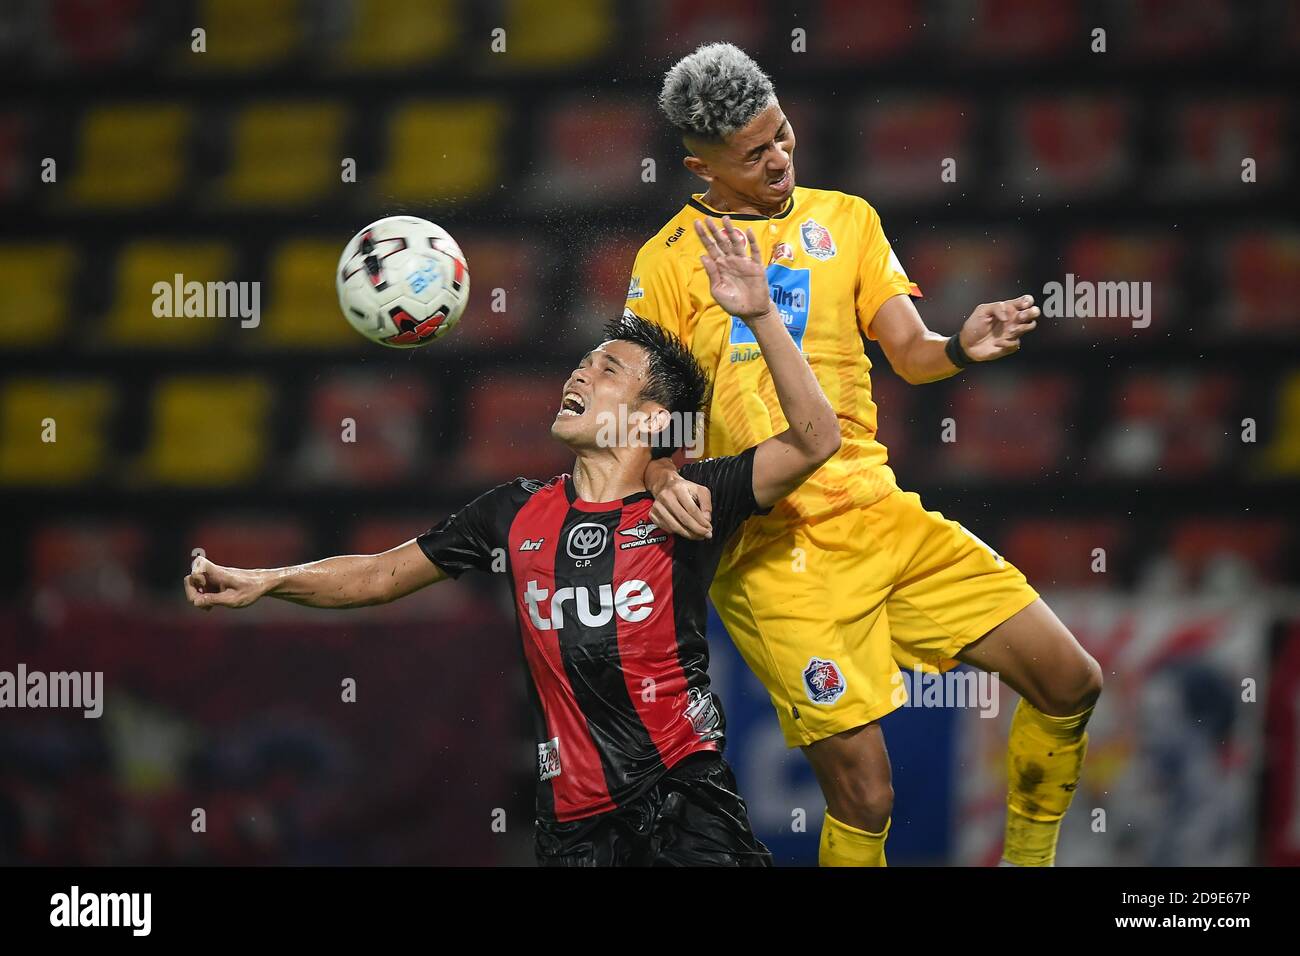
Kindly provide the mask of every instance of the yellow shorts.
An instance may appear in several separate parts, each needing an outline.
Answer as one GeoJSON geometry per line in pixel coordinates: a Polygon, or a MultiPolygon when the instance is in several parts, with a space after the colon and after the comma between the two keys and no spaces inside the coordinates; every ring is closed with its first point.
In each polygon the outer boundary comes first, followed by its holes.
{"type": "Polygon", "coordinates": [[[956,653],[1039,598],[1021,572],[956,522],[923,508],[918,495],[897,490],[876,503],[817,522],[791,525],[774,532],[760,520],[743,526],[725,557],[710,590],[713,601],[738,650],[769,692],[788,746],[801,746],[878,719],[906,701],[898,668],[938,671],[955,666],[956,653]]]}

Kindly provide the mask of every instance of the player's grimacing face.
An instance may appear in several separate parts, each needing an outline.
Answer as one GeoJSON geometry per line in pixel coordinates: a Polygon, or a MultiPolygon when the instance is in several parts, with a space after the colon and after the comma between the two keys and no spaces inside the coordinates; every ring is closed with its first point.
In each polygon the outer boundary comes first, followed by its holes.
{"type": "Polygon", "coordinates": [[[708,167],[715,179],[735,195],[760,207],[782,205],[791,194],[795,185],[795,170],[793,157],[796,141],[792,125],[777,103],[773,103],[742,128],[729,136],[724,143],[708,151],[708,167]]]}
{"type": "Polygon", "coordinates": [[[641,347],[625,341],[611,340],[598,346],[585,355],[565,383],[558,410],[551,429],[552,435],[574,449],[628,444],[622,423],[636,426],[638,412],[644,411],[641,396],[648,374],[647,352],[641,347]]]}

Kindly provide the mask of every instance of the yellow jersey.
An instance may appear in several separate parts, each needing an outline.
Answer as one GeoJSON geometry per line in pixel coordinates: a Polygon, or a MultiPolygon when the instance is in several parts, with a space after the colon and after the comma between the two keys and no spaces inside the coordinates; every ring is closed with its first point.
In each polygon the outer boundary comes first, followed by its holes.
{"type": "MultiPolygon", "coordinates": [[[[921,295],[905,273],[883,233],[878,213],[864,200],[841,192],[796,187],[782,212],[771,217],[739,214],[730,217],[741,229],[752,227],[759,245],[772,296],[795,343],[802,350],[839,419],[842,441],[840,451],[764,518],[752,518],[774,533],[794,522],[815,521],[874,503],[897,488],[884,446],[876,439],[877,421],[862,333],[872,338],[871,322],[880,306],[894,294],[921,295]]],[[[697,193],[637,254],[628,291],[627,308],[682,337],[714,380],[704,450],[708,457],[735,454],[787,428],[771,378],[750,329],[714,302],[700,258],[702,251],[693,223],[697,218],[721,218],[723,213],[704,204],[697,193]]]]}

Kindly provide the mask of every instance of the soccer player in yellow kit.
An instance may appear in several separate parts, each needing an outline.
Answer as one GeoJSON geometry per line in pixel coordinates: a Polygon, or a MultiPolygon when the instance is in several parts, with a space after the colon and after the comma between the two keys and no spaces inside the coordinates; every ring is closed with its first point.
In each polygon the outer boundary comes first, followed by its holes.
{"type": "MultiPolygon", "coordinates": [[[[1012,355],[1040,313],[1030,296],[978,306],[952,338],[928,330],[910,298],[920,294],[891,250],[876,211],[858,196],[795,186],[795,134],[762,70],[731,43],[704,46],[675,65],[665,77],[659,105],[684,138],[686,167],[707,184],[637,253],[626,305],[681,337],[715,378],[705,443],[706,456],[731,455],[786,428],[769,374],[751,333],[712,301],[693,220],[724,217],[755,233],[775,303],[838,414],[842,449],[765,518],[751,519],[725,552],[710,594],[737,648],[768,690],[788,745],[804,749],[827,801],[818,856],[822,865],[883,865],[894,792],[880,718],[906,701],[898,665],[934,672],[965,662],[996,674],[1021,696],[1010,730],[1004,864],[1053,865],[1060,824],[1080,778],[1087,742],[1085,728],[1103,684],[1099,666],[1011,564],[956,522],[923,507],[917,495],[899,489],[880,442],[862,334],[878,342],[895,372],[913,385],[948,378],[967,365],[1012,355]]],[[[692,538],[710,532],[708,491],[683,480],[665,459],[646,474],[657,501],[651,516],[663,528],[692,538]]]]}

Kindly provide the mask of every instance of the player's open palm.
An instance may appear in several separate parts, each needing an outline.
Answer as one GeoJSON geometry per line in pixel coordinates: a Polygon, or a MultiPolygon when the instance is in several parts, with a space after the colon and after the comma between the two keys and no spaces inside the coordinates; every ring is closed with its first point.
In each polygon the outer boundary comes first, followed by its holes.
{"type": "Polygon", "coordinates": [[[963,351],[974,361],[990,361],[1016,352],[1020,347],[1020,338],[1035,328],[1040,311],[1030,294],[1016,299],[978,305],[960,331],[960,341],[963,351]]]}
{"type": "Polygon", "coordinates": [[[733,226],[729,217],[723,216],[721,230],[710,220],[695,220],[695,228],[706,251],[701,259],[710,282],[711,293],[720,306],[730,314],[745,319],[760,317],[767,312],[770,301],[770,291],[752,228],[743,233],[733,226]]]}
{"type": "Polygon", "coordinates": [[[250,605],[262,596],[263,590],[256,572],[243,569],[223,567],[215,564],[202,556],[193,561],[191,572],[185,579],[186,596],[192,605],[207,610],[217,607],[241,608],[250,605]]]}

